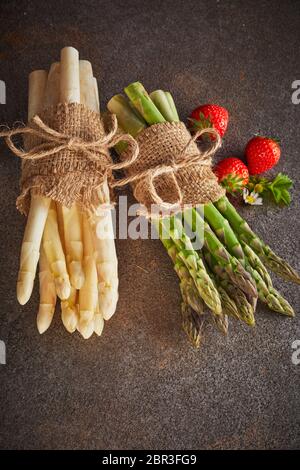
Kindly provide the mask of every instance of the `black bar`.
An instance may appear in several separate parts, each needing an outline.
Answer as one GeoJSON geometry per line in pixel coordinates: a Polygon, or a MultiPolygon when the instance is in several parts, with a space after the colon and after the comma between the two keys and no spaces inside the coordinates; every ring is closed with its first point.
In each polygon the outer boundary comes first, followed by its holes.
{"type": "Polygon", "coordinates": [[[111,465],[119,466],[126,468],[140,468],[146,465],[148,467],[160,465],[167,466],[194,466],[218,463],[223,465],[227,463],[231,465],[236,463],[240,470],[242,465],[254,463],[269,463],[284,464],[285,467],[296,458],[299,458],[299,450],[268,450],[254,451],[244,450],[228,451],[218,450],[210,451],[206,450],[184,451],[128,450],[121,451],[107,450],[85,451],[77,450],[73,451],[45,450],[0,450],[0,466],[5,462],[9,464],[19,464],[42,465],[54,463],[83,464],[93,464],[93,468],[104,467],[111,465]]]}

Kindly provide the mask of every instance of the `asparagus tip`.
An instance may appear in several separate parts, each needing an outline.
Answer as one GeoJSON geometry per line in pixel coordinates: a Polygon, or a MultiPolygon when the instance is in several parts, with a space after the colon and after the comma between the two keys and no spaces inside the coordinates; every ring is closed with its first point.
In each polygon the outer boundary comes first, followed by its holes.
{"type": "Polygon", "coordinates": [[[74,333],[77,327],[78,319],[76,310],[75,310],[69,306],[64,306],[62,302],[62,312],[61,316],[63,324],[68,332],[70,333],[74,333]]]}
{"type": "Polygon", "coordinates": [[[40,304],[38,313],[37,318],[37,328],[39,333],[42,334],[46,331],[47,331],[51,324],[53,318],[55,307],[52,305],[44,304],[40,304]]]}
{"type": "Polygon", "coordinates": [[[69,280],[70,279],[55,278],[55,286],[58,297],[62,300],[65,300],[69,298],[70,296],[71,290],[71,286],[69,280]]]}
{"type": "Polygon", "coordinates": [[[93,319],[88,321],[84,320],[80,320],[79,324],[77,327],[78,330],[84,339],[89,339],[92,335],[94,331],[94,323],[93,319]]]}
{"type": "Polygon", "coordinates": [[[32,292],[33,286],[33,281],[31,278],[30,280],[23,277],[23,281],[21,282],[18,281],[17,286],[17,296],[18,302],[22,305],[26,304],[30,298],[32,292]]]}

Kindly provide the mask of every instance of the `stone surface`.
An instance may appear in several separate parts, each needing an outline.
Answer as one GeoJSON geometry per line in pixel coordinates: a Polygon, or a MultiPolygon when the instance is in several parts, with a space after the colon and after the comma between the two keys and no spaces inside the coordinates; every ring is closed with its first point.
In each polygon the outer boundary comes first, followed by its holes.
{"type": "MultiPolygon", "coordinates": [[[[300,448],[299,367],[291,363],[292,341],[300,339],[298,315],[294,320],[282,318],[258,305],[257,326],[253,331],[232,321],[228,338],[223,338],[211,329],[207,330],[203,348],[198,352],[191,348],[180,328],[180,298],[177,279],[167,255],[159,241],[124,240],[117,242],[120,270],[120,299],[117,313],[106,326],[103,337],[85,341],[77,335],[69,336],[63,328],[58,313],[50,330],[41,337],[36,330],[35,321],[38,299],[37,287],[28,305],[22,307],[16,302],[15,290],[19,252],[25,221],[15,210],[21,163],[1,145],[1,174],[0,191],[1,213],[1,296],[0,339],[5,341],[7,349],[7,366],[0,365],[0,448],[135,449],[175,449],[300,448]]],[[[299,269],[299,184],[299,120],[300,106],[291,104],[292,82],[299,78],[299,3],[292,1],[261,1],[258,8],[248,1],[116,1],[20,1],[1,2],[0,79],[7,83],[7,105],[0,105],[0,121],[9,124],[26,118],[27,76],[31,70],[46,67],[59,57],[60,48],[71,44],[80,50],[81,57],[91,61],[100,85],[102,110],[109,98],[133,80],[142,80],[149,91],[158,88],[171,90],[183,119],[197,103],[216,102],[229,108],[231,119],[221,155],[241,155],[247,140],[255,133],[271,134],[282,139],[282,157],[278,169],[291,175],[295,181],[292,204],[288,209],[260,208],[243,208],[243,213],[262,237],[299,269]]],[[[300,314],[299,288],[275,278],[275,282],[300,314]]]]}

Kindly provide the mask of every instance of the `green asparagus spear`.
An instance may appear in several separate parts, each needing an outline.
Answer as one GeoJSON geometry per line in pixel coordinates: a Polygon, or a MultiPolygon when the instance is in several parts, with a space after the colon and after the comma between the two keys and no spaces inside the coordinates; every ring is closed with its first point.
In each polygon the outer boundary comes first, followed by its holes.
{"type": "Polygon", "coordinates": [[[179,252],[174,243],[171,239],[161,238],[161,240],[174,264],[174,268],[180,280],[180,288],[182,296],[184,302],[190,305],[192,309],[196,311],[199,315],[204,313],[204,306],[202,298],[200,296],[192,277],[191,276],[189,271],[185,265],[182,261],[179,256],[179,252]]]}
{"type": "MultiPolygon", "coordinates": [[[[188,274],[188,278],[180,280],[180,288],[181,294],[183,301],[189,305],[198,315],[204,315],[205,313],[204,307],[204,303],[198,292],[193,280],[187,270],[185,274],[188,274]]],[[[178,266],[175,266],[176,273],[177,272],[178,266]]],[[[185,266],[182,263],[181,267],[185,266]]],[[[175,263],[178,265],[178,261],[175,263]]]]}
{"type": "Polygon", "coordinates": [[[217,286],[222,306],[222,314],[216,316],[213,312],[204,310],[204,304],[197,290],[193,280],[188,270],[179,257],[177,248],[173,241],[169,239],[170,240],[163,239],[162,241],[170,256],[174,264],[174,267],[180,279],[180,286],[183,302],[191,307],[194,311],[200,315],[211,313],[210,318],[212,322],[223,334],[227,334],[228,330],[228,319],[227,315],[233,315],[237,316],[237,308],[234,301],[229,296],[221,286],[217,286]]]}
{"type": "MultiPolygon", "coordinates": [[[[246,268],[251,275],[256,285],[259,299],[264,303],[268,305],[271,310],[289,316],[294,316],[294,312],[291,306],[276,289],[272,286],[268,286],[264,281],[259,272],[253,269],[246,256],[245,258],[245,264],[246,268]]],[[[205,259],[209,266],[224,282],[227,276],[225,270],[220,266],[216,260],[211,254],[206,252],[204,247],[203,251],[205,252],[205,259]]],[[[229,284],[222,284],[229,294],[236,300],[236,296],[240,292],[233,286],[229,284]]]]}
{"type": "Polygon", "coordinates": [[[240,215],[229,201],[225,195],[214,204],[218,210],[226,217],[239,239],[247,243],[269,268],[284,278],[294,282],[300,284],[300,276],[288,263],[273,252],[271,248],[262,241],[251,229],[245,220],[240,215]]]}
{"type": "Polygon", "coordinates": [[[213,324],[215,326],[216,326],[219,331],[225,335],[229,334],[228,333],[229,324],[228,317],[226,314],[222,314],[224,315],[214,316],[210,316],[209,319],[213,324]]]}
{"type": "Polygon", "coordinates": [[[160,112],[152,101],[149,95],[143,86],[140,82],[135,82],[126,87],[124,90],[126,94],[135,108],[144,119],[149,125],[165,122],[166,120],[160,112]]]}
{"type": "Polygon", "coordinates": [[[237,307],[234,301],[230,297],[226,291],[222,286],[221,283],[216,282],[218,291],[220,296],[222,307],[223,314],[235,317],[237,316],[237,307]]]}
{"type": "Polygon", "coordinates": [[[293,317],[295,314],[293,309],[289,303],[282,296],[275,288],[271,287],[268,288],[264,281],[260,275],[257,271],[253,269],[247,261],[247,268],[251,274],[256,283],[259,299],[266,304],[267,304],[270,309],[276,312],[280,313],[284,315],[293,317]]]}
{"type": "Polygon", "coordinates": [[[223,334],[227,334],[228,330],[228,319],[227,314],[232,315],[235,310],[237,309],[235,304],[222,287],[218,287],[218,290],[222,306],[222,314],[216,315],[208,309],[205,313],[204,307],[204,303],[187,268],[186,267],[179,257],[179,253],[177,247],[171,239],[161,239],[166,249],[174,264],[174,267],[180,279],[180,286],[184,308],[188,308],[185,306],[187,305],[199,315],[208,315],[213,323],[223,334]]]}
{"type": "MultiPolygon", "coordinates": [[[[217,284],[221,286],[225,290],[229,296],[234,302],[237,308],[231,311],[231,315],[251,326],[255,325],[254,313],[256,305],[256,297],[254,300],[254,304],[250,303],[243,291],[232,284],[224,268],[222,268],[212,254],[204,247],[202,251],[206,262],[210,269],[213,273],[216,279],[217,284]]],[[[250,299],[253,301],[253,298],[250,299]]]]}
{"type": "Polygon", "coordinates": [[[169,101],[164,91],[160,90],[155,90],[157,91],[154,91],[149,95],[151,99],[157,108],[165,119],[167,121],[171,122],[176,121],[176,116],[174,116],[173,111],[173,110],[170,106],[169,101]]]}
{"type": "Polygon", "coordinates": [[[146,127],[146,122],[133,111],[130,106],[129,103],[123,95],[119,94],[111,98],[107,105],[109,111],[117,116],[118,124],[125,132],[130,133],[134,137],[146,127]]]}
{"type": "Polygon", "coordinates": [[[253,251],[251,247],[245,243],[246,242],[241,241],[241,245],[249,263],[251,267],[259,273],[268,288],[272,288],[273,286],[272,280],[266,268],[257,254],[253,251]]]}
{"type": "Polygon", "coordinates": [[[204,221],[196,209],[187,209],[184,213],[184,219],[190,226],[195,234],[196,229],[204,232],[204,244],[207,248],[215,257],[218,261],[220,265],[224,267],[230,278],[232,283],[241,288],[247,295],[257,296],[257,293],[255,285],[249,273],[244,269],[242,265],[235,257],[231,256],[211,229],[209,225],[204,221]]]}
{"type": "Polygon", "coordinates": [[[243,249],[246,256],[239,256],[239,258],[246,269],[251,275],[256,284],[259,298],[268,305],[270,309],[280,313],[292,316],[294,315],[294,311],[288,302],[284,299],[280,293],[273,288],[272,281],[266,268],[256,253],[245,242],[241,241],[241,246],[238,241],[232,229],[229,225],[227,220],[223,218],[223,217],[214,206],[210,205],[203,210],[205,215],[221,239],[225,241],[227,247],[231,253],[235,250],[236,254],[239,255],[239,250],[243,249]],[[212,206],[215,209],[211,210],[212,206]],[[238,245],[238,251],[236,248],[238,245]]]}
{"type": "Polygon", "coordinates": [[[209,275],[213,281],[218,291],[221,300],[222,310],[223,314],[235,317],[235,318],[239,318],[237,306],[235,302],[228,294],[222,285],[221,281],[210,268],[204,257],[204,250],[198,252],[200,257],[204,264],[209,275]]]}
{"type": "Polygon", "coordinates": [[[173,119],[174,122],[178,122],[180,121],[176,106],[173,98],[170,92],[165,92],[165,94],[168,100],[170,108],[172,109],[173,119]]]}
{"type": "Polygon", "coordinates": [[[161,219],[160,233],[160,239],[168,239],[170,236],[178,249],[178,255],[189,271],[191,276],[192,277],[200,295],[208,307],[216,314],[221,314],[222,310],[221,304],[218,292],[209,276],[201,259],[198,254],[193,248],[192,242],[185,233],[181,222],[178,217],[171,217],[170,219],[166,218],[161,219]]]}
{"type": "Polygon", "coordinates": [[[212,203],[204,205],[204,215],[205,219],[213,229],[220,240],[223,244],[228,250],[230,254],[242,262],[244,259],[244,253],[241,245],[238,239],[233,231],[230,226],[229,223],[222,215],[212,203]]]}
{"type": "Polygon", "coordinates": [[[223,243],[230,253],[236,257],[246,269],[249,272],[246,265],[245,255],[246,255],[249,263],[252,268],[258,272],[268,287],[273,287],[271,278],[266,268],[256,253],[245,243],[242,240],[240,243],[229,223],[213,204],[207,204],[204,208],[204,214],[206,219],[213,228],[218,237],[223,243]]]}
{"type": "Polygon", "coordinates": [[[201,316],[197,315],[189,305],[182,301],[181,307],[182,319],[182,327],[192,344],[195,348],[199,349],[203,336],[203,332],[207,319],[206,315],[201,316]]]}

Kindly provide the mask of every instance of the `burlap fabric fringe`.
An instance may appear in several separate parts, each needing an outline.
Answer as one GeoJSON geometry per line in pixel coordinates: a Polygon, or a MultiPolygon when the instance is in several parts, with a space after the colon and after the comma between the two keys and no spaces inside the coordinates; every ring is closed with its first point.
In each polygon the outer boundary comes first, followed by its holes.
{"type": "Polygon", "coordinates": [[[40,116],[35,116],[27,126],[0,132],[0,137],[4,137],[8,146],[13,153],[22,159],[21,193],[16,202],[18,208],[23,214],[28,212],[30,201],[30,192],[50,198],[66,206],[70,206],[75,202],[88,209],[99,204],[97,190],[107,179],[110,185],[113,180],[113,170],[125,168],[134,162],[138,156],[138,146],[135,140],[128,134],[123,135],[117,134],[117,120],[115,115],[108,115],[107,122],[103,123],[99,115],[80,104],[75,103],[67,104],[61,104],[43,111],[40,116]],[[122,140],[127,142],[132,150],[127,161],[115,164],[113,163],[108,150],[122,140]],[[16,146],[12,140],[15,135],[22,135],[24,140],[24,150],[16,146]]]}
{"type": "Polygon", "coordinates": [[[211,169],[212,157],[221,145],[221,139],[218,133],[213,129],[204,129],[198,132],[192,137],[183,122],[175,123],[155,124],[141,132],[136,139],[139,145],[139,157],[130,163],[134,149],[130,143],[121,156],[121,161],[129,163],[126,169],[126,177],[119,181],[115,181],[111,186],[122,186],[129,183],[132,185],[135,198],[146,209],[139,212],[149,217],[157,215],[157,209],[166,212],[170,211],[174,213],[180,211],[184,208],[216,201],[225,194],[225,190],[219,185],[216,177],[211,169]],[[209,133],[215,137],[202,152],[196,144],[196,140],[200,135],[209,133]]]}

